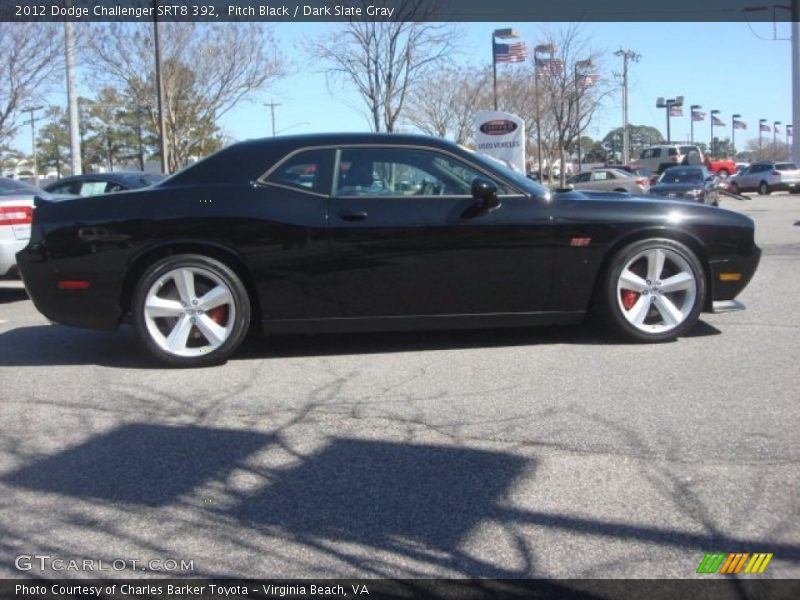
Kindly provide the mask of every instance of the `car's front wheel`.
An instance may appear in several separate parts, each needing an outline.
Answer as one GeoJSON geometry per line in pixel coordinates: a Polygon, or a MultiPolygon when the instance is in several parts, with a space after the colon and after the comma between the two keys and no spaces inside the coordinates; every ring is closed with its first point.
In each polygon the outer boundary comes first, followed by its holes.
{"type": "Polygon", "coordinates": [[[696,323],[705,301],[706,285],[703,268],[694,253],[684,245],[671,239],[649,239],[632,243],[618,252],[611,261],[605,277],[602,302],[606,320],[613,330],[630,340],[642,342],[659,342],[672,340],[690,330],[696,323]]]}
{"type": "Polygon", "coordinates": [[[247,291],[237,274],[224,263],[203,255],[186,254],[167,257],[153,264],[140,279],[134,293],[132,304],[133,322],[138,336],[150,353],[162,362],[171,366],[199,367],[222,363],[230,357],[240,344],[248,331],[251,309],[247,291]]]}
{"type": "Polygon", "coordinates": [[[758,190],[759,195],[768,195],[770,194],[770,190],[768,185],[765,181],[761,181],[759,185],[758,190]]]}

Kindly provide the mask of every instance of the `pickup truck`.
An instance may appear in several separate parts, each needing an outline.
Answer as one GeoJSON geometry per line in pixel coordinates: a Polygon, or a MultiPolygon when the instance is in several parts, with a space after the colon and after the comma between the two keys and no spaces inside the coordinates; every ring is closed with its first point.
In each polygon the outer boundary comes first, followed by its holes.
{"type": "Polygon", "coordinates": [[[726,178],[736,173],[737,172],[736,163],[731,159],[723,159],[715,160],[705,156],[704,163],[707,169],[722,178],[726,178]]]}

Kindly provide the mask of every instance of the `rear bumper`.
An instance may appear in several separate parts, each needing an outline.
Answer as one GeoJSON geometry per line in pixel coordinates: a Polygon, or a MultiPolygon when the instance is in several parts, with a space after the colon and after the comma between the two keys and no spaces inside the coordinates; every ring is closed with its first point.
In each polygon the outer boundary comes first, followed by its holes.
{"type": "Polygon", "coordinates": [[[6,239],[0,239],[0,277],[10,276],[16,274],[16,253],[22,249],[27,245],[28,240],[6,239]]]}
{"type": "Polygon", "coordinates": [[[16,256],[18,268],[29,296],[38,310],[51,321],[71,326],[107,330],[115,329],[121,320],[122,312],[119,304],[120,290],[118,281],[114,279],[100,278],[93,274],[64,268],[47,259],[46,254],[42,249],[26,246],[16,256]],[[87,289],[61,289],[58,282],[62,279],[81,279],[90,280],[91,286],[87,289]]]}
{"type": "Polygon", "coordinates": [[[782,181],[777,183],[769,185],[770,189],[775,191],[779,191],[800,192],[800,181],[782,181]]]}

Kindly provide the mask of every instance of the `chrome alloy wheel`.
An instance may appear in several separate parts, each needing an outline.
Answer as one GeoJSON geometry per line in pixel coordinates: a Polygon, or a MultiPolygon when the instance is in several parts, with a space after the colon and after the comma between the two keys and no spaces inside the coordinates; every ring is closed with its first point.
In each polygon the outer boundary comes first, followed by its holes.
{"type": "Polygon", "coordinates": [[[147,291],[143,310],[146,327],[152,339],[164,352],[181,357],[194,357],[212,352],[221,346],[230,336],[236,321],[236,309],[233,295],[229,287],[219,276],[204,268],[187,266],[170,270],[157,279],[147,291]]]}
{"type": "Polygon", "coordinates": [[[622,269],[617,284],[617,301],[621,312],[627,321],[637,329],[646,333],[663,333],[671,331],[683,323],[692,312],[697,300],[697,282],[693,271],[689,263],[681,254],[669,248],[649,248],[635,255],[622,269]]]}

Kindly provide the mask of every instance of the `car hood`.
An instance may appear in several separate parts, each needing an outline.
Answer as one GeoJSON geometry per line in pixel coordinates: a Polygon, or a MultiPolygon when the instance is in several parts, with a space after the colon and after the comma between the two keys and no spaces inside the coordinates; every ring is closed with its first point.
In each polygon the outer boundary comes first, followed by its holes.
{"type": "Polygon", "coordinates": [[[650,190],[651,194],[682,193],[694,190],[702,190],[705,185],[701,182],[695,182],[693,183],[681,183],[659,184],[651,187],[650,190]]]}

